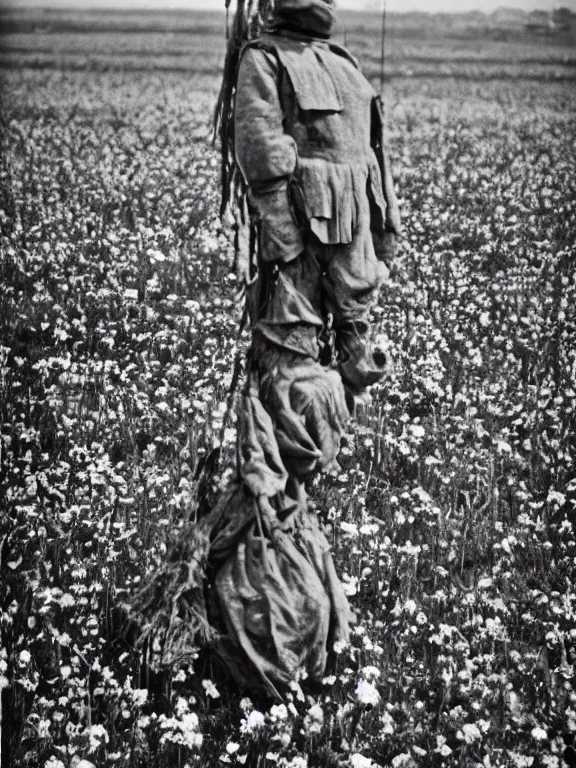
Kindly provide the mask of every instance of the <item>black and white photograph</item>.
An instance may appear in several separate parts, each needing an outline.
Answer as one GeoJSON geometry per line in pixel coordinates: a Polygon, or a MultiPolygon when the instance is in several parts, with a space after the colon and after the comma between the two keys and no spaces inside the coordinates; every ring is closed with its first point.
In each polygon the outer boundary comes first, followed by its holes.
{"type": "Polygon", "coordinates": [[[576,0],[0,0],[0,768],[576,768],[576,0]]]}

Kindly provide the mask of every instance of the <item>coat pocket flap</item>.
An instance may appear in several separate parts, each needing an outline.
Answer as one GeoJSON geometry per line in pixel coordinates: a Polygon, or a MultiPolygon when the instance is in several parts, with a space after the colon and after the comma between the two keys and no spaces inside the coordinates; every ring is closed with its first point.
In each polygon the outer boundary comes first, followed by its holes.
{"type": "Polygon", "coordinates": [[[277,45],[276,50],[282,65],[287,72],[294,90],[299,107],[304,111],[313,110],[320,111],[341,112],[343,108],[334,80],[322,60],[310,46],[292,44],[288,46],[277,45]]]}

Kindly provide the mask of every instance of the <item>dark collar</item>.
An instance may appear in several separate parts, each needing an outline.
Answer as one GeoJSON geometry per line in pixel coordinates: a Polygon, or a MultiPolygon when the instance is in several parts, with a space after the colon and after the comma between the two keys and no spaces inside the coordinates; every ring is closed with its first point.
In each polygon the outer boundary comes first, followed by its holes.
{"type": "Polygon", "coordinates": [[[281,22],[282,23],[273,24],[267,29],[268,33],[287,37],[293,39],[308,42],[316,42],[325,43],[329,41],[331,36],[329,34],[323,35],[311,35],[297,26],[281,22]]]}

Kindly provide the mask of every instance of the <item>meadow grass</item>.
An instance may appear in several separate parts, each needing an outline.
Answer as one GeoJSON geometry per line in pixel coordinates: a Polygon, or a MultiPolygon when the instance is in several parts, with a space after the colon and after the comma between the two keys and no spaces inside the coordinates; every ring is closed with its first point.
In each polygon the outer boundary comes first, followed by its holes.
{"type": "MultiPolygon", "coordinates": [[[[351,647],[337,649],[323,685],[296,682],[282,705],[236,690],[211,655],[200,648],[196,662],[168,671],[157,668],[155,643],[138,648],[122,607],[234,473],[235,416],[226,407],[235,358],[247,348],[249,333],[240,331],[229,236],[218,219],[218,155],[210,142],[210,120],[218,84],[219,51],[175,52],[156,40],[164,66],[137,51],[151,42],[139,32],[114,38],[83,34],[104,65],[70,66],[71,53],[53,50],[76,38],[31,35],[5,40],[0,203],[0,602],[3,766],[156,768],[194,766],[513,767],[574,765],[576,600],[574,589],[576,339],[574,94],[557,72],[571,71],[570,53],[549,46],[540,58],[512,45],[495,55],[491,44],[466,58],[460,43],[390,40],[389,57],[396,63],[385,93],[388,139],[397,174],[406,234],[373,316],[374,331],[397,361],[390,377],[348,429],[337,475],[318,479],[310,492],[333,547],[337,568],[357,616],[351,647]],[[53,56],[47,68],[36,56],[53,56]]],[[[349,40],[370,70],[377,39],[357,34],[349,40]]]]}

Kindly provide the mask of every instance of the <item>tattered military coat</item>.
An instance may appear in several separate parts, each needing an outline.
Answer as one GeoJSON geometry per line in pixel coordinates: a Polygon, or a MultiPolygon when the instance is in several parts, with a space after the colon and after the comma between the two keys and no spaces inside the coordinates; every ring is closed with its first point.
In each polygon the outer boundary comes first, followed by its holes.
{"type": "Polygon", "coordinates": [[[385,229],[400,234],[400,217],[391,173],[382,138],[383,124],[379,98],[370,84],[359,70],[355,60],[345,49],[332,43],[285,32],[281,34],[268,34],[247,45],[242,55],[238,74],[235,119],[235,149],[237,161],[250,190],[250,201],[262,223],[262,259],[270,261],[290,261],[303,251],[303,232],[308,227],[323,244],[350,243],[363,207],[370,206],[371,228],[377,241],[385,229]]]}

